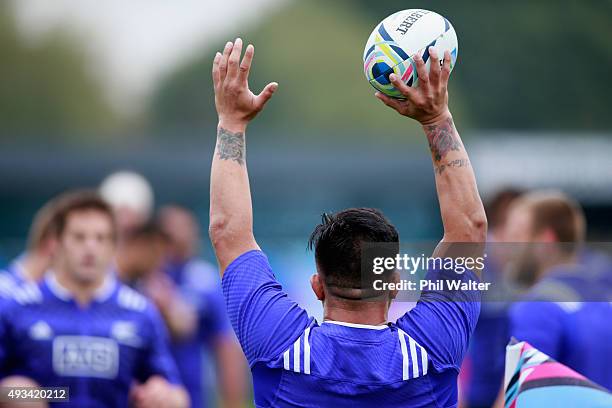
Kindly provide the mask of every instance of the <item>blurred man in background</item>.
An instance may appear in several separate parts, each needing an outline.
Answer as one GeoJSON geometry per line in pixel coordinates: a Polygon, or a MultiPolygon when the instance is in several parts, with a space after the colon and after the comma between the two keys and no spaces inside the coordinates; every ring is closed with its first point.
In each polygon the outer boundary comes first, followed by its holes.
{"type": "Polygon", "coordinates": [[[88,192],[73,192],[58,198],[56,210],[56,226],[57,248],[52,270],[48,271],[41,284],[29,283],[22,286],[0,312],[0,376],[5,377],[5,384],[18,385],[25,376],[24,385],[63,386],[69,387],[70,401],[61,406],[86,407],[127,407],[130,400],[137,407],[187,407],[190,399],[180,384],[177,370],[167,347],[167,336],[162,322],[155,308],[142,296],[128,287],[118,283],[111,271],[117,233],[111,208],[96,194],[88,192]]]}
{"type": "Polygon", "coordinates": [[[163,207],[159,212],[159,223],[168,243],[167,259],[163,274],[156,274],[146,282],[146,293],[152,297],[162,312],[172,335],[171,342],[171,350],[175,358],[183,381],[190,394],[193,407],[207,406],[211,399],[206,396],[206,391],[214,389],[209,379],[205,377],[206,371],[201,357],[204,353],[205,361],[214,356],[217,370],[217,387],[219,399],[223,407],[242,407],[246,401],[246,363],[229,325],[227,318],[217,270],[214,266],[197,257],[200,235],[198,223],[194,215],[185,208],[174,205],[163,207]]]}
{"type": "Polygon", "coordinates": [[[167,239],[159,227],[155,222],[149,221],[142,225],[132,228],[129,232],[125,233],[121,242],[117,248],[115,262],[117,273],[122,282],[137,290],[141,290],[143,281],[150,278],[151,274],[157,273],[161,270],[164,264],[167,244],[167,239]]]}
{"type": "Polygon", "coordinates": [[[483,277],[486,282],[493,282],[492,290],[484,292],[480,316],[470,343],[470,347],[462,368],[461,377],[462,406],[472,408],[488,408],[492,406],[498,395],[503,382],[505,349],[509,338],[508,303],[505,294],[495,289],[505,289],[508,277],[503,275],[506,265],[503,247],[496,244],[504,241],[504,229],[506,225],[508,211],[512,202],[521,195],[521,191],[513,187],[500,190],[486,201],[485,210],[489,224],[486,252],[487,256],[483,277]]]}
{"type": "Polygon", "coordinates": [[[201,407],[211,399],[210,391],[218,390],[219,398],[226,407],[241,407],[246,399],[245,363],[229,327],[216,269],[207,263],[196,259],[200,235],[196,220],[187,210],[177,207],[167,207],[160,212],[159,223],[151,219],[153,203],[153,190],[147,180],[139,174],[130,172],[116,172],[107,177],[100,187],[101,195],[111,204],[119,222],[119,239],[115,262],[118,275],[122,281],[150,298],[158,308],[170,333],[172,355],[176,360],[181,378],[190,393],[192,407],[201,407]],[[205,377],[206,370],[202,360],[206,355],[215,357],[218,375],[217,387],[212,387],[205,377]]]}
{"type": "Polygon", "coordinates": [[[27,247],[23,254],[9,264],[6,272],[0,272],[0,297],[10,297],[15,286],[25,282],[36,282],[40,280],[51,264],[56,243],[56,200],[49,200],[42,208],[38,210],[31,225],[27,242],[27,247]]]}
{"type": "Polygon", "coordinates": [[[566,365],[606,388],[612,389],[612,373],[610,369],[612,352],[612,309],[610,286],[597,278],[598,273],[577,262],[585,236],[585,217],[579,204],[562,193],[544,191],[526,194],[512,203],[508,217],[505,239],[517,246],[518,253],[512,258],[516,269],[530,271],[535,284],[521,302],[513,304],[510,309],[510,333],[520,341],[525,341],[559,362],[566,365]]]}

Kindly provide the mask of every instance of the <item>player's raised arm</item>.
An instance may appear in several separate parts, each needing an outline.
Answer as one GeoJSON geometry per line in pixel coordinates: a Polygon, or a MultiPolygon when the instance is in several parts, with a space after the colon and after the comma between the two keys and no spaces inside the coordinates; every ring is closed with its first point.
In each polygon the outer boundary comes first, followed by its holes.
{"type": "Polygon", "coordinates": [[[259,249],[253,234],[253,221],[251,197],[246,162],[246,138],[245,133],[247,125],[262,109],[278,86],[276,83],[269,83],[259,95],[253,94],[248,85],[248,77],[254,53],[253,45],[248,45],[241,62],[242,40],[238,38],[234,43],[228,41],[222,54],[217,52],[213,64],[213,77],[216,107],[219,119],[216,145],[211,172],[210,201],[210,220],[209,233],[218,261],[221,275],[232,261],[241,254],[252,249],[259,249]]]}
{"type": "MultiPolygon", "coordinates": [[[[473,243],[484,243],[486,239],[487,222],[484,210],[477,188],[474,174],[466,151],[448,108],[448,94],[447,87],[450,74],[451,55],[447,50],[442,67],[435,62],[439,60],[435,48],[430,47],[429,51],[432,63],[428,74],[423,60],[417,53],[414,57],[418,75],[418,87],[412,88],[403,83],[397,75],[391,74],[390,79],[394,86],[405,96],[405,100],[394,99],[377,92],[376,96],[399,113],[419,121],[423,127],[428,140],[434,166],[436,186],[444,229],[444,236],[441,243],[436,250],[435,256],[444,256],[450,243],[460,242],[473,243]]],[[[482,245],[471,248],[482,251],[482,245]]]]}

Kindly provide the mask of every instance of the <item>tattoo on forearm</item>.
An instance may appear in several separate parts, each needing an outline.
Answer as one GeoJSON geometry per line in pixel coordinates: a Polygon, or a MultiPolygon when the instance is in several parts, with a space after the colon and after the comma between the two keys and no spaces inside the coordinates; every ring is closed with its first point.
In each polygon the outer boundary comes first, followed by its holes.
{"type": "Polygon", "coordinates": [[[466,158],[459,158],[461,159],[457,159],[441,164],[435,166],[435,172],[437,175],[441,175],[446,169],[450,168],[469,167],[470,163],[468,159],[466,158]]]}
{"type": "Polygon", "coordinates": [[[217,138],[217,147],[218,155],[221,160],[232,160],[241,165],[244,165],[245,153],[244,133],[242,132],[233,133],[223,128],[219,128],[217,138]]]}
{"type": "Polygon", "coordinates": [[[449,118],[441,124],[429,125],[425,129],[429,144],[430,149],[436,162],[438,162],[450,151],[456,151],[460,150],[461,145],[455,134],[455,132],[452,119],[449,118]]]}

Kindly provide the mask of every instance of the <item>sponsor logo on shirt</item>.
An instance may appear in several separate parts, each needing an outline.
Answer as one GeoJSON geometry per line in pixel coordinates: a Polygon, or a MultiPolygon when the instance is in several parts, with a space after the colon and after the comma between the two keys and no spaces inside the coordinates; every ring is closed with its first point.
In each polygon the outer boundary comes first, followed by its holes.
{"type": "Polygon", "coordinates": [[[61,376],[86,377],[90,377],[112,379],[116,378],[119,364],[119,354],[117,342],[112,339],[100,337],[86,336],[57,336],[53,342],[53,366],[55,373],[61,376]]]}
{"type": "Polygon", "coordinates": [[[137,347],[141,346],[142,342],[141,338],[138,336],[136,327],[133,322],[127,321],[117,321],[112,324],[111,330],[111,335],[118,343],[127,345],[137,347]]]}
{"type": "Polygon", "coordinates": [[[30,327],[29,331],[29,335],[31,339],[36,340],[48,340],[52,338],[53,332],[50,326],[43,320],[39,320],[30,327]]]}

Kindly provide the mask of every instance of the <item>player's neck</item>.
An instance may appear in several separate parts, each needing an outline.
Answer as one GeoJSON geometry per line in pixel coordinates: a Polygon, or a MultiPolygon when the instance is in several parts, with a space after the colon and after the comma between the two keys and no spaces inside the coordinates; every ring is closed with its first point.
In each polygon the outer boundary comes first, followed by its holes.
{"type": "Polygon", "coordinates": [[[57,281],[61,286],[67,290],[77,303],[81,306],[86,306],[90,304],[94,298],[97,290],[103,286],[105,278],[104,276],[92,282],[82,282],[71,277],[67,272],[57,268],[54,273],[57,281]]]}
{"type": "Polygon", "coordinates": [[[388,305],[384,302],[377,302],[359,301],[339,299],[327,299],[324,303],[324,320],[329,320],[355,324],[372,325],[380,325],[387,323],[388,313],[388,305]]]}

